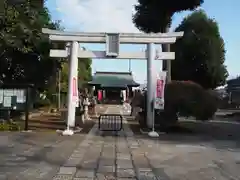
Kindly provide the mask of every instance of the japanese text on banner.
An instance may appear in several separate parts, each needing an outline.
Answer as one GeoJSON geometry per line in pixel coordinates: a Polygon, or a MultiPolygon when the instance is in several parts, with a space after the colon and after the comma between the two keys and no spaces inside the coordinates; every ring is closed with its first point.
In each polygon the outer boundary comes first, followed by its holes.
{"type": "Polygon", "coordinates": [[[79,101],[78,93],[78,89],[77,78],[75,77],[73,77],[72,82],[72,99],[73,103],[76,103],[77,108],[78,106],[78,99],[79,101]]]}
{"type": "Polygon", "coordinates": [[[157,76],[155,83],[156,81],[155,96],[155,100],[154,107],[157,109],[164,109],[164,92],[165,88],[166,76],[166,72],[161,72],[158,74],[158,78],[157,76]]]}

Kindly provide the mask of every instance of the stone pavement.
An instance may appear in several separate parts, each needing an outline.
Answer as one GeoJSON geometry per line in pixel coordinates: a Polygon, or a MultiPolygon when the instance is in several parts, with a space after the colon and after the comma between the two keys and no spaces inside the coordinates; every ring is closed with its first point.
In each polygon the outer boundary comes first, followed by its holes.
{"type": "Polygon", "coordinates": [[[11,180],[22,179],[26,180],[43,179],[45,180],[50,179],[56,174],[60,167],[66,160],[71,154],[78,144],[84,139],[84,135],[80,134],[70,138],[64,136],[60,136],[55,133],[33,132],[26,133],[20,132],[0,132],[0,180],[11,180]]]}
{"type": "MultiPolygon", "coordinates": [[[[117,136],[112,136],[104,135],[104,133],[98,132],[97,125],[95,125],[84,141],[76,148],[70,157],[60,169],[54,180],[72,179],[77,180],[87,180],[93,179],[97,180],[112,179],[126,180],[135,179],[143,180],[147,179],[172,180],[208,180],[212,179],[221,180],[225,180],[229,179],[234,180],[240,179],[240,174],[238,171],[240,164],[239,150],[225,151],[226,150],[220,151],[209,145],[198,145],[171,143],[165,143],[155,139],[155,140],[136,138],[125,122],[124,127],[124,131],[119,132],[117,136]]],[[[109,107],[106,113],[112,113],[123,112],[123,110],[115,107],[109,107]]]]}
{"type": "MultiPolygon", "coordinates": [[[[0,173],[1,171],[0,180],[8,176],[8,179],[21,179],[63,180],[101,180],[108,179],[129,180],[133,179],[146,180],[144,179],[152,180],[156,179],[163,180],[240,180],[240,149],[236,141],[218,141],[195,143],[191,143],[190,141],[176,142],[135,136],[125,121],[124,124],[124,130],[114,135],[107,133],[99,132],[96,124],[88,134],[83,137],[77,134],[71,137],[61,137],[49,136],[48,141],[41,141],[43,134],[41,137],[29,138],[32,140],[26,141],[27,137],[16,138],[20,136],[5,136],[1,133],[0,146],[0,173]],[[13,141],[19,145],[8,143],[13,141]]],[[[115,107],[113,106],[108,108],[107,113],[124,113],[123,107],[115,107]]],[[[182,139],[187,138],[183,136],[182,139]]]]}

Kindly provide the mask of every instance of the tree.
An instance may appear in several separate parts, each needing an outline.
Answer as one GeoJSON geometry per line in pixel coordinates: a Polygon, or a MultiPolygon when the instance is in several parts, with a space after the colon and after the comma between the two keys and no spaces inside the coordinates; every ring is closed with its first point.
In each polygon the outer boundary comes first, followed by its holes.
{"type": "Polygon", "coordinates": [[[203,87],[207,89],[213,89],[226,83],[226,78],[228,77],[228,73],[224,64],[225,60],[225,52],[224,41],[220,35],[219,28],[217,23],[214,19],[208,18],[205,12],[200,10],[194,12],[183,20],[181,24],[176,28],[176,31],[184,31],[184,36],[171,46],[172,51],[176,52],[176,59],[172,63],[172,75],[174,80],[190,80],[195,82],[199,84],[203,87]]]}
{"type": "Polygon", "coordinates": [[[6,0],[2,2],[4,7],[4,12],[1,8],[0,25],[0,79],[5,83],[30,83],[34,84],[36,88],[43,89],[45,85],[47,85],[48,80],[54,73],[56,69],[55,62],[49,59],[49,50],[51,46],[48,40],[48,38],[41,33],[41,28],[46,27],[56,29],[60,29],[59,22],[52,22],[49,14],[47,9],[43,7],[43,4],[39,3],[34,3],[30,0],[18,1],[18,3],[12,3],[6,0]]]}
{"type": "MultiPolygon", "coordinates": [[[[86,83],[90,81],[92,76],[91,63],[92,65],[92,59],[88,58],[79,58],[78,65],[78,83],[79,87],[81,87],[86,83]]],[[[65,62],[61,64],[61,92],[66,93],[67,93],[68,87],[68,74],[69,69],[68,62],[65,62]]]]}
{"type": "MultiPolygon", "coordinates": [[[[136,12],[133,17],[133,22],[138,29],[146,33],[151,33],[151,32],[155,33],[162,32],[162,33],[167,32],[171,24],[173,15],[176,13],[187,10],[193,10],[199,6],[205,1],[203,0],[170,0],[138,0],[138,3],[135,7],[136,12]]],[[[169,71],[168,75],[169,81],[171,78],[169,77],[171,73],[170,71],[170,61],[166,61],[169,62],[169,63],[164,62],[163,60],[163,70],[166,70],[167,65],[169,71]]],[[[165,45],[161,47],[164,52],[169,52],[170,48],[169,45],[165,45]]]]}

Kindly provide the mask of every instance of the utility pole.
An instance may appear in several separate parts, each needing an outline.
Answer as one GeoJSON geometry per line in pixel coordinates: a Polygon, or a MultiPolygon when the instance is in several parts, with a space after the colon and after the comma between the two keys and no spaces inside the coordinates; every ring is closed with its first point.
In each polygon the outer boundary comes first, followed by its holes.
{"type": "Polygon", "coordinates": [[[61,106],[61,69],[59,69],[58,72],[58,110],[60,110],[61,106]]]}
{"type": "Polygon", "coordinates": [[[131,72],[131,59],[129,59],[129,72],[131,72]]]}

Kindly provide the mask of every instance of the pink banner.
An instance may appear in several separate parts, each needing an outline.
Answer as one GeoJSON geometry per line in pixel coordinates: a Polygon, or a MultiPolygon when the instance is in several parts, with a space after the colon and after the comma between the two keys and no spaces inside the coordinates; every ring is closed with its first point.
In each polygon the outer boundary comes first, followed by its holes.
{"type": "Polygon", "coordinates": [[[155,103],[154,105],[155,109],[164,109],[164,94],[166,79],[166,72],[159,72],[157,75],[155,83],[156,83],[155,86],[155,95],[154,100],[155,98],[155,103]]]}
{"type": "Polygon", "coordinates": [[[73,97],[77,97],[78,95],[77,90],[78,92],[77,84],[77,80],[75,76],[72,81],[74,82],[72,82],[73,84],[72,91],[72,95],[73,97]]]}
{"type": "Polygon", "coordinates": [[[156,92],[156,98],[162,98],[163,96],[164,82],[165,81],[161,79],[157,79],[156,92]]]}

